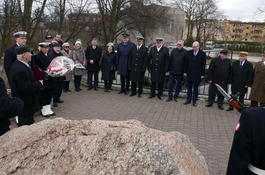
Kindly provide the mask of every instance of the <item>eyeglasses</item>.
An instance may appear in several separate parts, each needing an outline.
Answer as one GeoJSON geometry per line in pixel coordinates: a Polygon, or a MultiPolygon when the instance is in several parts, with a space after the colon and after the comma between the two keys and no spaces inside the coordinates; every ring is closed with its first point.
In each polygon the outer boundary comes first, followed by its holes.
{"type": "Polygon", "coordinates": [[[65,46],[64,48],[69,48],[69,46],[65,46]]]}
{"type": "Polygon", "coordinates": [[[181,46],[183,44],[177,44],[177,46],[181,46]]]}

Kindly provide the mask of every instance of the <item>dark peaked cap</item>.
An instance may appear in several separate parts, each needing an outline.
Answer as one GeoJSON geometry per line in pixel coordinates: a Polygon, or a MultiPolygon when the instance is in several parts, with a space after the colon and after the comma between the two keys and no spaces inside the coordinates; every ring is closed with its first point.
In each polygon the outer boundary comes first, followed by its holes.
{"type": "Polygon", "coordinates": [[[30,49],[28,45],[22,45],[15,48],[15,50],[17,55],[19,55],[27,52],[31,52],[33,50],[31,49],[30,49]]]}

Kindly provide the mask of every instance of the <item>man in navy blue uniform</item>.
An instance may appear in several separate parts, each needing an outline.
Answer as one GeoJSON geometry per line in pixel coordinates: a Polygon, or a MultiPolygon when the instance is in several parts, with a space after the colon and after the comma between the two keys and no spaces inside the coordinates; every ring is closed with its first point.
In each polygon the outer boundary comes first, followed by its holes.
{"type": "Polygon", "coordinates": [[[39,92],[40,88],[42,88],[43,81],[41,80],[37,81],[33,72],[31,68],[28,63],[31,61],[31,49],[26,45],[22,45],[24,46],[18,46],[15,50],[17,55],[17,59],[13,64],[11,68],[10,75],[10,83],[12,96],[21,98],[24,102],[24,107],[22,112],[18,117],[18,126],[27,125],[33,124],[33,117],[34,113],[40,110],[41,108],[39,96],[39,92]]]}
{"type": "Polygon", "coordinates": [[[265,174],[265,133],[265,110],[264,106],[255,108],[247,109],[243,111],[238,123],[236,129],[230,154],[227,170],[227,175],[248,175],[265,174]]]}
{"type": "Polygon", "coordinates": [[[165,75],[169,68],[169,52],[168,48],[164,47],[163,44],[163,38],[156,38],[156,46],[152,47],[149,54],[149,64],[148,68],[151,73],[151,95],[148,97],[149,99],[155,97],[155,93],[156,85],[158,85],[158,99],[162,100],[163,99],[162,96],[165,79],[165,75]]]}
{"type": "Polygon", "coordinates": [[[169,72],[170,70],[169,78],[169,82],[168,97],[167,102],[171,101],[173,96],[173,86],[175,81],[175,77],[177,80],[177,84],[174,96],[174,99],[177,103],[178,99],[177,99],[181,89],[182,80],[183,78],[183,74],[185,63],[186,58],[187,50],[183,48],[184,46],[184,42],[183,40],[179,40],[177,44],[177,48],[174,48],[171,53],[170,58],[170,65],[169,72]]]}
{"type": "Polygon", "coordinates": [[[26,43],[26,38],[27,32],[23,31],[20,31],[13,34],[15,38],[16,42],[16,44],[9,48],[5,51],[4,62],[4,67],[6,75],[8,79],[10,85],[10,72],[12,65],[17,59],[16,53],[15,50],[16,47],[21,45],[25,45],[26,43]]]}
{"type": "Polygon", "coordinates": [[[125,92],[125,95],[128,95],[129,91],[130,81],[130,71],[128,70],[128,66],[130,51],[133,44],[134,46],[134,43],[129,40],[129,34],[125,33],[121,35],[123,36],[123,42],[119,43],[117,50],[116,57],[116,62],[118,66],[118,74],[120,75],[121,83],[121,89],[118,94],[125,92]]]}
{"type": "Polygon", "coordinates": [[[200,47],[199,42],[195,41],[192,46],[193,50],[188,51],[185,65],[184,72],[184,76],[188,77],[187,78],[187,84],[188,88],[187,95],[187,99],[184,105],[191,103],[191,98],[193,101],[193,106],[196,107],[197,105],[196,100],[197,102],[198,94],[198,87],[201,80],[202,79],[203,79],[205,74],[206,54],[204,51],[200,50],[200,47]],[[193,93],[193,99],[192,96],[192,86],[194,90],[193,93]]]}
{"type": "Polygon", "coordinates": [[[9,119],[18,115],[22,112],[24,104],[23,100],[19,99],[21,98],[13,97],[13,98],[8,95],[7,92],[3,79],[0,77],[0,117],[0,136],[10,130],[9,125],[11,124],[9,120],[9,119]]]}

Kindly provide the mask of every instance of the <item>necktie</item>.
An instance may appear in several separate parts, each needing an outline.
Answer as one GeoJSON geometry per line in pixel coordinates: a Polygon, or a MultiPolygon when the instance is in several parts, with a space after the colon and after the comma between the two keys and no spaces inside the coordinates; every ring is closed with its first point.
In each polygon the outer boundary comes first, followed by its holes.
{"type": "Polygon", "coordinates": [[[241,61],[240,64],[240,69],[241,69],[243,65],[241,61]]]}
{"type": "Polygon", "coordinates": [[[194,53],[194,56],[196,56],[196,50],[194,53]]]}

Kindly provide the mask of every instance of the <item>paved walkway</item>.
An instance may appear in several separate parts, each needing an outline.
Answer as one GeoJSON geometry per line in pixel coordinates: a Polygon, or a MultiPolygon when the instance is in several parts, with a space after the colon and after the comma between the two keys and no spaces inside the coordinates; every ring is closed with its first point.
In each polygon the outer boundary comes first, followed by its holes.
{"type": "MultiPolygon", "coordinates": [[[[53,109],[57,115],[50,118],[61,117],[73,120],[91,119],[114,120],[126,120],[135,119],[140,121],[148,127],[168,132],[174,131],[178,131],[182,133],[187,134],[194,145],[204,156],[211,174],[225,174],[232,141],[235,128],[241,113],[234,111],[229,112],[219,110],[215,103],[213,107],[207,108],[205,107],[206,101],[200,100],[197,102],[198,106],[194,108],[191,104],[187,105],[183,105],[186,99],[181,97],[178,102],[172,101],[166,102],[167,97],[165,95],[162,101],[157,98],[148,99],[149,94],[143,94],[142,98],[138,98],[138,96],[130,97],[123,94],[117,94],[118,91],[114,90],[111,93],[103,92],[103,88],[98,91],[93,90],[87,91],[86,87],[82,87],[83,91],[79,92],[71,91],[73,92],[63,93],[61,99],[65,101],[64,103],[53,109]]],[[[35,120],[37,122],[47,119],[36,113],[35,120]]],[[[13,120],[11,127],[13,130],[16,126],[13,120]]],[[[225,104],[224,107],[227,108],[229,104],[225,104]]],[[[74,84],[71,81],[71,86],[74,84]]],[[[72,91],[75,88],[71,87],[72,91]]]]}

